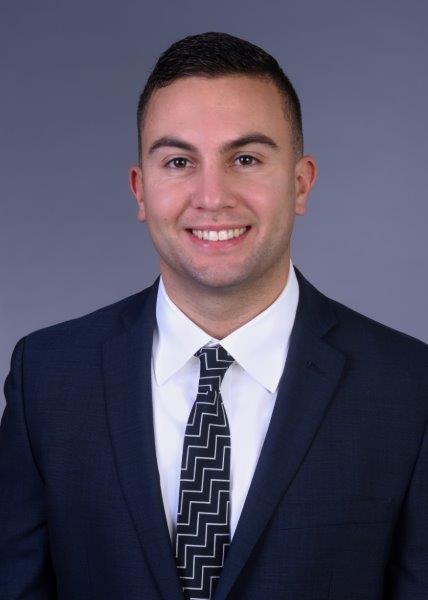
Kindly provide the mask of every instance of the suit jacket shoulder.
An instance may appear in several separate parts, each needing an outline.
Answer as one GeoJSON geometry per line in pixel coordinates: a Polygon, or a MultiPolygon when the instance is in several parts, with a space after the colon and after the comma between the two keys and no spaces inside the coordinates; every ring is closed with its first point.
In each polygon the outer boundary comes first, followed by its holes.
{"type": "Polygon", "coordinates": [[[377,353],[381,356],[392,358],[406,359],[411,362],[415,359],[425,361],[427,365],[428,357],[428,344],[417,338],[375,320],[333,299],[329,299],[339,321],[346,330],[346,336],[353,340],[355,347],[361,346],[372,353],[377,353]]]}
{"type": "Polygon", "coordinates": [[[364,352],[369,358],[392,362],[397,361],[411,365],[416,363],[428,367],[428,344],[419,339],[373,319],[322,293],[303,276],[299,270],[295,267],[303,303],[307,305],[315,315],[320,313],[318,307],[324,304],[334,315],[337,321],[336,325],[329,332],[328,339],[340,349],[352,352],[364,352]]]}
{"type": "Polygon", "coordinates": [[[132,320],[137,317],[140,310],[150,292],[156,284],[110,304],[101,307],[83,315],[41,328],[33,331],[24,336],[20,341],[25,339],[27,346],[45,350],[63,347],[75,348],[88,346],[93,347],[101,345],[106,339],[121,333],[123,318],[132,320]]]}

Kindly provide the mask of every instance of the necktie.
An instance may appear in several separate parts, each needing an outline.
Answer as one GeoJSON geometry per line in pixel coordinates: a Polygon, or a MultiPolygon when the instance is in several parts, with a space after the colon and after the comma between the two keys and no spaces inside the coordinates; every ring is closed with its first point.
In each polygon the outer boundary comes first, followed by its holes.
{"type": "Polygon", "coordinates": [[[230,431],[226,413],[220,393],[220,386],[224,375],[234,360],[221,345],[203,347],[194,354],[200,361],[200,375],[197,397],[190,413],[185,432],[180,479],[179,500],[176,535],[176,564],[186,600],[212,600],[230,541],[230,431]]]}

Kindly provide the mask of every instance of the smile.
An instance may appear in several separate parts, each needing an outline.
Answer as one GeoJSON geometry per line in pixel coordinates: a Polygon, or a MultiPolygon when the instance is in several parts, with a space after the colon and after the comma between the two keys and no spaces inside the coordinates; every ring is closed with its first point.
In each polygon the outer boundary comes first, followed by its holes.
{"type": "Polygon", "coordinates": [[[192,229],[192,234],[196,237],[202,240],[210,241],[215,242],[220,241],[224,241],[239,237],[245,233],[248,227],[242,227],[240,228],[216,230],[204,230],[192,229]]]}

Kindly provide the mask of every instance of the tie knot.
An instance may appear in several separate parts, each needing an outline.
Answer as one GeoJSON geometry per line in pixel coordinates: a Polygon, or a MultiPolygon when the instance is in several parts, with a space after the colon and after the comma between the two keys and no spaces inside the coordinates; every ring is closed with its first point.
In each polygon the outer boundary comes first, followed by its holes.
{"type": "Polygon", "coordinates": [[[200,362],[199,392],[219,391],[222,380],[228,368],[234,362],[234,358],[220,345],[218,344],[214,346],[204,346],[197,351],[194,356],[199,358],[200,362]]]}

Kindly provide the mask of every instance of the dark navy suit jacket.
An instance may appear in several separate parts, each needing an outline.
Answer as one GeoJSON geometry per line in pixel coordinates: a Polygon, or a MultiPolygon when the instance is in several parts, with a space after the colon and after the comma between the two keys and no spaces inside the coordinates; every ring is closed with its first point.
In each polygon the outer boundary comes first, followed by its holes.
{"type": "MultiPolygon", "coordinates": [[[[428,600],[428,347],[424,343],[380,324],[323,295],[296,270],[301,293],[288,356],[268,432],[218,586],[216,599],[267,600],[428,600]]],[[[0,598],[31,600],[178,600],[182,597],[163,507],[155,452],[151,392],[151,357],[157,282],[150,288],[87,315],[30,333],[17,342],[4,388],[7,402],[0,430],[0,598]]]]}

